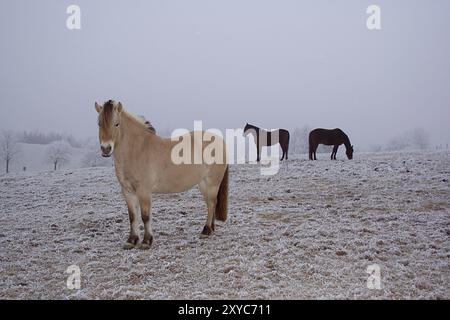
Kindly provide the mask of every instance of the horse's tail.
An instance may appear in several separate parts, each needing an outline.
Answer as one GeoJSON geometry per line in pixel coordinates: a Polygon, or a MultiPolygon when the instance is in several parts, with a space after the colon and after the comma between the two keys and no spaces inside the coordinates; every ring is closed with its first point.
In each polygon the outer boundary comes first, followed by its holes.
{"type": "Polygon", "coordinates": [[[215,214],[216,219],[222,221],[226,221],[227,217],[228,197],[228,188],[229,168],[227,164],[226,170],[222,179],[217,196],[217,201],[216,205],[215,214]]]}
{"type": "Polygon", "coordinates": [[[287,133],[287,151],[289,149],[290,137],[290,132],[287,130],[286,129],[287,133]]]}
{"type": "Polygon", "coordinates": [[[313,143],[312,131],[309,135],[309,159],[312,160],[313,160],[313,154],[314,150],[313,143]]]}

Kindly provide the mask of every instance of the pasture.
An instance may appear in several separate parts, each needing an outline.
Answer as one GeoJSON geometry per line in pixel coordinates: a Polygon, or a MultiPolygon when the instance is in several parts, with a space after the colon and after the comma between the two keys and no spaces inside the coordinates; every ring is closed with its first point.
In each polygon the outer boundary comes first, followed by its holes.
{"type": "Polygon", "coordinates": [[[152,203],[154,240],[151,250],[123,250],[122,246],[128,236],[129,228],[128,214],[113,168],[68,169],[54,172],[16,173],[0,176],[0,299],[303,299],[307,298],[320,299],[361,299],[450,298],[450,152],[355,153],[355,159],[348,161],[342,150],[337,161],[330,161],[328,154],[318,155],[319,161],[306,160],[307,156],[292,157],[276,176],[260,176],[258,164],[230,165],[229,214],[226,223],[218,222],[214,234],[205,240],[199,237],[204,225],[206,206],[197,187],[183,194],[155,195],[152,203]],[[71,265],[78,265],[81,271],[81,290],[71,290],[66,287],[67,269],[71,265]],[[376,264],[381,268],[381,289],[367,289],[368,266],[376,264]]]}

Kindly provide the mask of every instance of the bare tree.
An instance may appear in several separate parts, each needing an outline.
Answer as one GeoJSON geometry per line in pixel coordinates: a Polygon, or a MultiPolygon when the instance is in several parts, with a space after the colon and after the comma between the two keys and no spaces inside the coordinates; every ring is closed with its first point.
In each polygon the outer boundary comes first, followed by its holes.
{"type": "Polygon", "coordinates": [[[422,150],[429,148],[430,144],[430,137],[428,133],[425,129],[421,128],[416,128],[412,131],[411,136],[412,134],[412,140],[414,147],[419,149],[422,150]]]}
{"type": "Polygon", "coordinates": [[[14,134],[10,131],[3,131],[1,136],[0,139],[0,157],[4,162],[5,160],[6,168],[6,173],[10,172],[9,171],[11,161],[12,161],[18,158],[20,154],[20,149],[18,144],[14,137],[14,134]]]}
{"type": "Polygon", "coordinates": [[[64,141],[57,141],[50,144],[47,149],[47,154],[46,159],[47,161],[52,163],[53,165],[54,170],[58,170],[56,169],[62,164],[68,163],[70,160],[70,149],[68,143],[64,141]]]}
{"type": "Polygon", "coordinates": [[[100,155],[100,149],[97,145],[96,147],[90,147],[88,151],[87,151],[82,159],[82,166],[85,167],[111,167],[112,163],[112,162],[111,158],[105,158],[100,155]]]}
{"type": "Polygon", "coordinates": [[[308,139],[310,130],[309,126],[304,126],[301,128],[295,128],[291,135],[290,148],[291,149],[293,154],[301,154],[308,153],[309,147],[309,143],[308,139]]]}

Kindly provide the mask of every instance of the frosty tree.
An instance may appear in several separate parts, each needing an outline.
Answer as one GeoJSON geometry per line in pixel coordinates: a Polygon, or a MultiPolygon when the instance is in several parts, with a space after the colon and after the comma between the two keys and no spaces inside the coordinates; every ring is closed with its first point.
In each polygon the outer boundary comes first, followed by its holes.
{"type": "Polygon", "coordinates": [[[9,171],[11,161],[17,159],[20,153],[20,150],[16,140],[14,138],[14,134],[10,131],[3,131],[1,136],[0,139],[0,157],[4,162],[5,160],[6,169],[6,173],[10,172],[9,171]]]}
{"type": "Polygon", "coordinates": [[[87,151],[82,160],[82,166],[87,167],[105,167],[109,166],[109,168],[112,164],[112,162],[111,158],[105,158],[101,156],[99,151],[98,148],[92,148],[87,151]]]}
{"type": "Polygon", "coordinates": [[[293,154],[301,154],[308,153],[309,149],[309,143],[308,139],[310,130],[309,126],[304,126],[301,128],[295,128],[292,135],[291,134],[290,148],[291,149],[293,154]]]}
{"type": "Polygon", "coordinates": [[[49,145],[47,149],[47,154],[46,158],[47,162],[53,163],[53,167],[56,171],[59,165],[68,163],[70,160],[70,149],[68,144],[64,141],[56,141],[49,145]]]}
{"type": "Polygon", "coordinates": [[[428,133],[425,129],[421,128],[417,128],[412,131],[411,136],[412,134],[412,140],[413,144],[417,149],[422,150],[429,148],[430,142],[430,137],[428,133]]]}

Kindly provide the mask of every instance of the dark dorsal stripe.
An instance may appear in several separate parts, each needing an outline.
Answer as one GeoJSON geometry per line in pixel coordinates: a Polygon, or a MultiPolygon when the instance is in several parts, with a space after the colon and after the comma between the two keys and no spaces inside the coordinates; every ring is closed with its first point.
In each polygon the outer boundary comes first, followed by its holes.
{"type": "Polygon", "coordinates": [[[154,127],[152,125],[144,116],[140,115],[137,117],[141,118],[143,122],[147,128],[147,129],[153,133],[156,133],[156,131],[154,127]]]}
{"type": "Polygon", "coordinates": [[[146,120],[145,122],[145,126],[146,124],[148,128],[151,132],[156,133],[156,130],[149,121],[146,120]]]}

